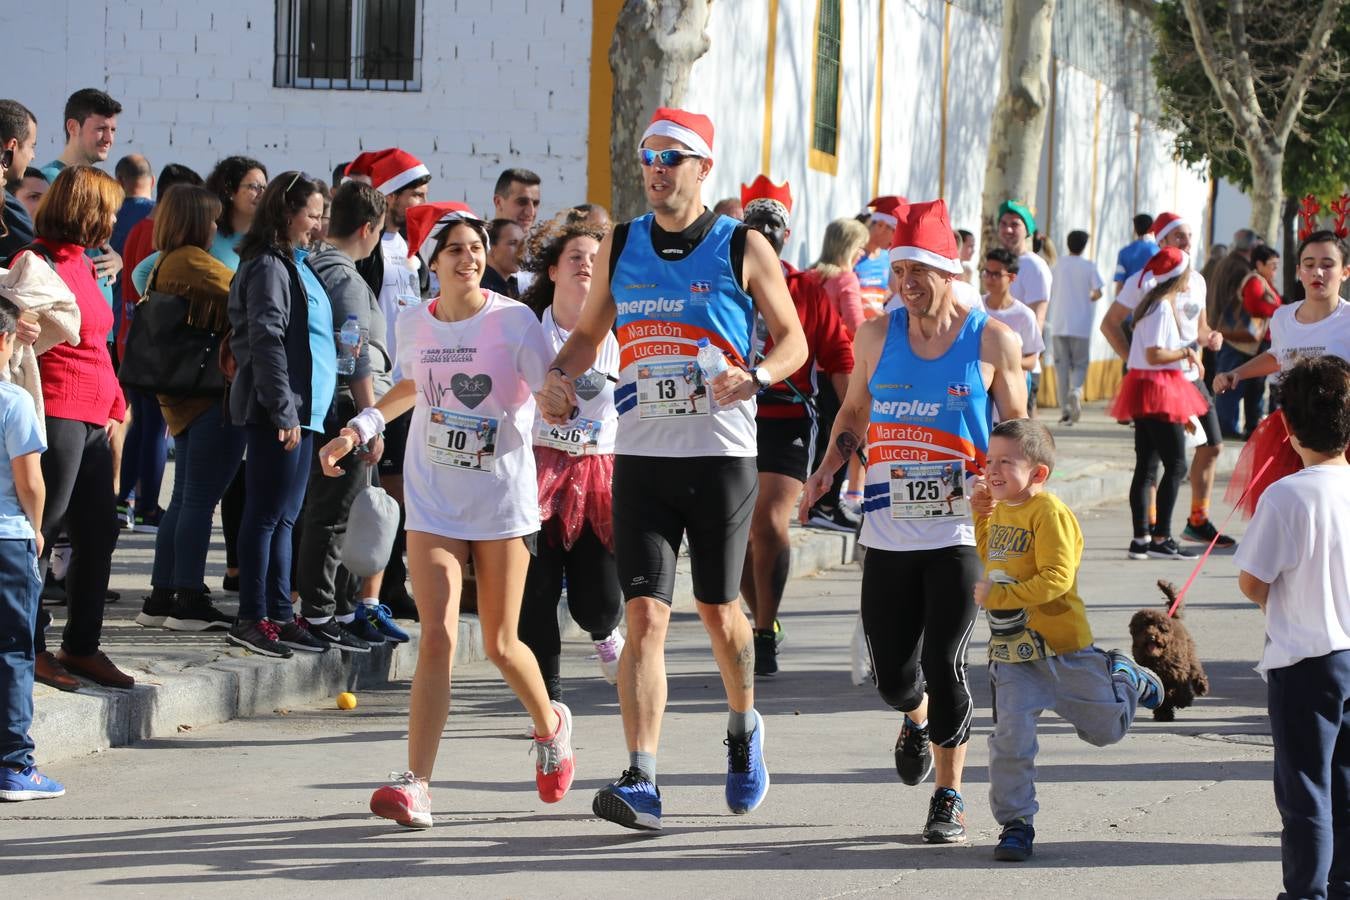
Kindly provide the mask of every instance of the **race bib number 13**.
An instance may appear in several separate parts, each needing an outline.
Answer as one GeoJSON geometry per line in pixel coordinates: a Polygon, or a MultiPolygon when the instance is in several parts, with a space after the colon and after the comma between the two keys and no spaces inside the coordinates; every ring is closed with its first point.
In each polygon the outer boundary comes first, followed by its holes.
{"type": "Polygon", "coordinates": [[[710,399],[701,373],[694,361],[686,363],[676,362],[645,365],[639,367],[637,377],[639,419],[671,418],[706,415],[710,412],[710,399]]]}
{"type": "Polygon", "coordinates": [[[432,407],[429,413],[426,442],[429,460],[438,465],[491,473],[494,467],[498,425],[497,419],[432,407]]]}
{"type": "Polygon", "coordinates": [[[965,481],[963,467],[960,462],[946,463],[893,463],[890,468],[890,504],[892,518],[909,519],[944,517],[963,517],[969,514],[968,500],[965,494],[965,481]]]}

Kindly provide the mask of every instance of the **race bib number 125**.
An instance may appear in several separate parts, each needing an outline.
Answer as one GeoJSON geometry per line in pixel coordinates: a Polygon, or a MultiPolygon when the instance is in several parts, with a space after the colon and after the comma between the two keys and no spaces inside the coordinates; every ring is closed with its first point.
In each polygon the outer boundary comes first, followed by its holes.
{"type": "Polygon", "coordinates": [[[892,517],[899,519],[946,517],[965,517],[969,512],[965,488],[963,465],[958,462],[892,464],[890,468],[890,504],[892,517]]]}

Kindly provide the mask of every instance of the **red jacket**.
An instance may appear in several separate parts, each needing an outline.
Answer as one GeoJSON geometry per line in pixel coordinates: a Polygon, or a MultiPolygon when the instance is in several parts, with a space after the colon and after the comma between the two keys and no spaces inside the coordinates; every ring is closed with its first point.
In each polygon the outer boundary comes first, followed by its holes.
{"type": "MultiPolygon", "coordinates": [[[[852,372],[854,360],[851,338],[825,290],[819,273],[814,271],[797,271],[784,262],[787,284],[806,338],[808,353],[806,363],[787,379],[772,386],[760,396],[757,416],[766,419],[792,419],[808,417],[808,410],[799,397],[813,398],[816,393],[816,370],[821,370],[828,374],[848,374],[852,372]]],[[[772,345],[772,336],[766,338],[764,351],[766,356],[772,345]]]]}
{"type": "Polygon", "coordinates": [[[129,231],[123,246],[122,256],[124,268],[121,283],[121,296],[113,301],[122,303],[122,311],[116,341],[119,357],[125,352],[125,344],[134,308],[140,297],[133,283],[131,272],[147,257],[154,252],[153,241],[153,233],[154,221],[152,216],[147,216],[135,225],[129,231]]]}
{"type": "Polygon", "coordinates": [[[107,335],[113,324],[112,312],[94,274],[92,261],[85,255],[85,248],[74,244],[38,239],[39,243],[50,251],[57,273],[74,294],[80,311],[80,343],[75,346],[59,343],[39,356],[38,361],[46,416],[104,426],[110,419],[123,420],[125,412],[125,400],[108,352],[107,335]]]}

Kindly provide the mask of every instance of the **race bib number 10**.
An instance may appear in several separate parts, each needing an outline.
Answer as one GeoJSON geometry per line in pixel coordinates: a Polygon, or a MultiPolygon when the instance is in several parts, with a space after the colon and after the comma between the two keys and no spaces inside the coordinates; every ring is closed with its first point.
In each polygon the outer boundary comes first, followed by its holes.
{"type": "Polygon", "coordinates": [[[637,374],[639,419],[675,418],[710,414],[710,399],[701,373],[694,361],[686,362],[659,363],[640,366],[637,374]]]}
{"type": "Polygon", "coordinates": [[[438,465],[491,473],[494,467],[498,425],[497,419],[432,407],[429,414],[426,443],[429,460],[438,465]]]}
{"type": "Polygon", "coordinates": [[[890,504],[892,518],[909,519],[945,517],[963,517],[969,514],[963,467],[959,462],[892,464],[890,468],[890,504]]]}

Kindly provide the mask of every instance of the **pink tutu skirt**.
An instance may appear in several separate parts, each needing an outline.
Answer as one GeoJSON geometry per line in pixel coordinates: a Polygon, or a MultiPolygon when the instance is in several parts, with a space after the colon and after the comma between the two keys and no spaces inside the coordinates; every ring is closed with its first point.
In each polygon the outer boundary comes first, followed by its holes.
{"type": "Polygon", "coordinates": [[[1208,410],[1208,402],[1180,370],[1172,369],[1163,370],[1131,369],[1126,373],[1108,413],[1117,421],[1127,421],[1139,418],[1163,419],[1174,423],[1185,423],[1193,416],[1204,416],[1208,410]]]}
{"type": "Polygon", "coordinates": [[[1288,427],[1282,410],[1277,410],[1262,421],[1252,433],[1242,450],[1225,494],[1225,501],[1236,506],[1240,500],[1244,517],[1249,518],[1253,515],[1260,496],[1269,485],[1286,476],[1302,469],[1303,463],[1288,438],[1288,427]]]}
{"type": "Polygon", "coordinates": [[[587,523],[609,551],[613,553],[612,499],[613,454],[574,455],[553,448],[535,446],[534,450],[536,462],[540,516],[543,529],[552,538],[560,541],[565,550],[571,548],[587,523]]]}

